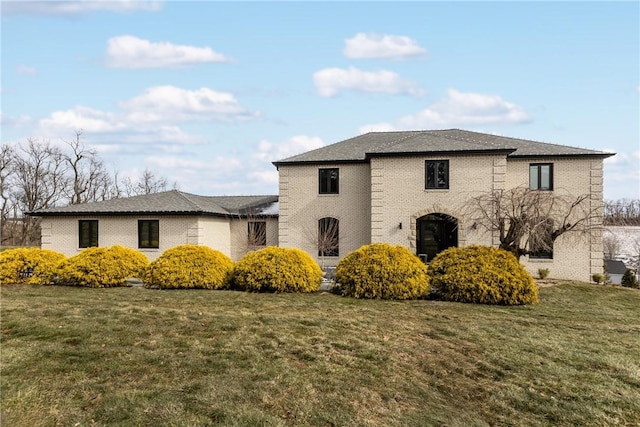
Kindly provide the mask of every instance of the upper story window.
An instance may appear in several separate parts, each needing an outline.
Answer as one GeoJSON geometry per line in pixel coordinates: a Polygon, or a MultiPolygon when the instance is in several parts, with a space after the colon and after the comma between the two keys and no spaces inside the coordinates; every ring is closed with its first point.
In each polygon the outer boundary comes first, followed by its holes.
{"type": "Polygon", "coordinates": [[[536,164],[530,164],[529,175],[530,185],[530,189],[535,190],[553,190],[553,163],[538,163],[536,164]]]}
{"type": "Polygon", "coordinates": [[[79,220],[79,248],[98,247],[98,220],[79,220]]]}
{"type": "Polygon", "coordinates": [[[425,163],[425,189],[449,189],[449,160],[427,160],[425,163]]]}
{"type": "Polygon", "coordinates": [[[262,221],[248,221],[247,236],[247,243],[249,248],[253,248],[257,247],[266,246],[267,242],[266,229],[266,222],[262,221]]]}
{"type": "Polygon", "coordinates": [[[159,248],[159,220],[138,220],[138,248],[159,248]]]}
{"type": "Polygon", "coordinates": [[[319,194],[339,194],[339,168],[320,168],[319,171],[319,194]]]}

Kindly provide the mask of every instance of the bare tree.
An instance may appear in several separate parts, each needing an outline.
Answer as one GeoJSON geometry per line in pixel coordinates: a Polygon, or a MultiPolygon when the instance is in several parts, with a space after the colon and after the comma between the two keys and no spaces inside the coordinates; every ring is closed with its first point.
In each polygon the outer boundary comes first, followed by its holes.
{"type": "MultiPolygon", "coordinates": [[[[21,145],[17,147],[12,178],[12,193],[16,206],[16,213],[20,214],[50,207],[65,198],[66,187],[69,181],[64,156],[60,149],[46,141],[38,141],[34,139],[29,139],[26,145],[21,145]]],[[[39,219],[32,217],[23,217],[22,228],[21,244],[37,244],[39,240],[39,219]]]]}
{"type": "Polygon", "coordinates": [[[466,215],[475,226],[497,235],[500,243],[499,247],[513,253],[517,258],[537,252],[552,251],[554,242],[564,233],[585,233],[595,224],[601,221],[600,208],[592,208],[589,195],[572,196],[560,194],[556,192],[532,190],[526,187],[518,187],[510,190],[500,190],[484,193],[471,199],[465,207],[466,215]]]}
{"type": "Polygon", "coordinates": [[[102,161],[98,156],[95,150],[89,149],[82,143],[81,139],[82,131],[75,130],[75,140],[71,141],[65,141],[70,148],[71,153],[64,156],[66,162],[69,166],[71,178],[71,183],[67,189],[69,204],[78,204],[90,201],[105,200],[109,198],[113,195],[113,186],[111,178],[106,170],[102,161]]]}
{"type": "Polygon", "coordinates": [[[623,226],[640,226],[640,199],[621,199],[613,201],[609,200],[604,202],[604,225],[623,226]]]}
{"type": "Polygon", "coordinates": [[[0,148],[0,245],[4,244],[13,234],[10,230],[11,226],[9,223],[9,214],[11,211],[13,206],[12,199],[10,195],[10,178],[13,173],[15,153],[13,149],[10,145],[2,145],[0,148]]]}
{"type": "Polygon", "coordinates": [[[622,243],[620,237],[613,233],[605,231],[603,236],[604,256],[605,259],[613,259],[617,258],[620,254],[622,247],[622,243]]]}
{"type": "MultiPolygon", "coordinates": [[[[142,195],[155,193],[168,190],[168,182],[166,177],[156,177],[154,173],[148,169],[145,169],[142,175],[138,181],[133,181],[130,177],[125,178],[122,182],[124,194],[128,196],[142,195]]],[[[173,183],[173,188],[177,187],[177,183],[173,183]]]]}

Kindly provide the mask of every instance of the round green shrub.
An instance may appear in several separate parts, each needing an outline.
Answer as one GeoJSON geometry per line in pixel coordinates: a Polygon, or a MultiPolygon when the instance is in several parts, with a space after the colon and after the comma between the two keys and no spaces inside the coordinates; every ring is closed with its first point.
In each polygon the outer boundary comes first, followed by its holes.
{"type": "Polygon", "coordinates": [[[424,263],[404,246],[393,246],[389,244],[377,243],[363,246],[347,255],[338,263],[336,271],[336,280],[342,291],[343,295],[358,298],[385,299],[414,299],[426,296],[429,289],[429,281],[424,263]]]}
{"type": "Polygon", "coordinates": [[[60,265],[59,272],[60,283],[66,285],[92,287],[97,288],[127,286],[126,279],[131,278],[142,278],[149,264],[147,257],[137,250],[116,245],[107,248],[95,247],[85,249],[78,254],[69,258],[60,265]]]}
{"type": "Polygon", "coordinates": [[[322,271],[314,259],[307,253],[299,249],[275,247],[274,246],[247,253],[236,265],[234,269],[232,282],[234,287],[241,290],[263,292],[313,292],[318,291],[322,280],[322,271]]]}
{"type": "Polygon", "coordinates": [[[621,285],[624,287],[635,288],[640,288],[640,285],[637,279],[635,274],[631,269],[627,269],[622,277],[621,281],[621,285]]]}
{"type": "Polygon", "coordinates": [[[61,253],[50,250],[37,248],[17,248],[0,252],[0,285],[20,284],[23,285],[47,285],[52,283],[56,275],[58,265],[67,258],[61,253]]]}
{"type": "Polygon", "coordinates": [[[532,277],[518,261],[514,255],[504,250],[490,247],[475,246],[460,248],[450,248],[438,254],[429,265],[428,272],[434,292],[439,298],[449,301],[484,304],[511,305],[524,305],[538,302],[538,289],[532,277]]]}
{"type": "Polygon", "coordinates": [[[234,263],[228,256],[217,250],[204,246],[187,244],[174,247],[167,250],[159,257],[151,263],[144,280],[144,286],[148,288],[173,289],[187,288],[215,289],[222,289],[228,285],[234,263]]]}

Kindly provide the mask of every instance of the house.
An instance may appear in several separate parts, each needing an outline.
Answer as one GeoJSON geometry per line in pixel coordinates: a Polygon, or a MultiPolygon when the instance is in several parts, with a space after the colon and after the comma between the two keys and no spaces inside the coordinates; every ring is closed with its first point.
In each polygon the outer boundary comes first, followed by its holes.
{"type": "Polygon", "coordinates": [[[334,267],[341,257],[365,244],[380,242],[404,245],[427,262],[447,247],[477,244],[499,246],[499,234],[486,232],[470,218],[464,208],[473,197],[497,190],[528,188],[536,192],[585,197],[589,210],[600,214],[590,218],[588,233],[565,233],[553,242],[553,247],[524,256],[520,260],[533,275],[541,268],[550,270],[550,277],[590,281],[592,274],[603,272],[602,210],[603,160],[611,153],[461,130],[372,132],[275,162],[279,175],[279,196],[201,196],[174,191],[40,210],[29,214],[42,217],[42,247],[72,255],[85,247],[118,244],[139,249],[153,260],[169,247],[187,243],[206,245],[219,250],[236,260],[249,250],[267,245],[301,248],[311,254],[321,264],[334,267]]]}
{"type": "Polygon", "coordinates": [[[609,279],[610,283],[615,284],[622,284],[622,278],[625,273],[627,269],[623,261],[608,259],[604,260],[605,267],[604,267],[609,279]]]}
{"type": "Polygon", "coordinates": [[[165,192],[39,210],[29,214],[41,217],[42,248],[56,250],[70,257],[86,247],[119,245],[139,249],[152,261],[165,250],[181,244],[205,245],[221,251],[236,261],[250,249],[278,244],[277,223],[278,196],[200,196],[174,190],[165,192]]]}
{"type": "MultiPolygon", "coordinates": [[[[279,246],[302,248],[326,264],[335,265],[341,257],[365,244],[380,242],[403,245],[427,261],[448,247],[478,244],[498,246],[498,235],[480,230],[464,213],[465,206],[471,198],[487,192],[523,187],[539,191],[588,196],[586,202],[593,211],[601,213],[603,176],[602,161],[613,154],[579,148],[467,131],[453,129],[428,131],[372,132],[301,154],[274,162],[279,172],[279,246]]],[[[545,251],[533,256],[522,256],[521,261],[530,272],[535,273],[541,268],[549,268],[551,277],[589,281],[592,274],[603,272],[602,219],[597,217],[590,220],[590,232],[578,235],[563,234],[554,242],[552,251],[545,251]]]]}

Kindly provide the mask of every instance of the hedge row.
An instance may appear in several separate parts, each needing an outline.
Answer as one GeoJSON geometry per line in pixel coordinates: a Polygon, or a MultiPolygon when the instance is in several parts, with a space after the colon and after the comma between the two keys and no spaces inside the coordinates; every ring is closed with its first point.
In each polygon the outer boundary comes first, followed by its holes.
{"type": "MultiPolygon", "coordinates": [[[[271,247],[249,253],[236,263],[220,252],[204,246],[184,245],[167,250],[151,264],[141,252],[119,246],[104,248],[89,248],[67,259],[61,254],[41,249],[16,249],[0,253],[0,283],[49,284],[56,279],[60,284],[93,287],[126,286],[126,278],[143,278],[145,287],[169,289],[184,288],[231,289],[260,292],[313,292],[319,289],[322,279],[322,271],[310,255],[299,249],[271,247]]],[[[518,305],[538,302],[538,290],[532,278],[513,255],[500,249],[477,246],[447,249],[439,254],[427,267],[405,247],[386,244],[370,244],[350,253],[340,261],[336,269],[337,291],[343,295],[358,298],[385,299],[411,299],[424,298],[430,293],[444,300],[488,304],[518,305]]]]}

